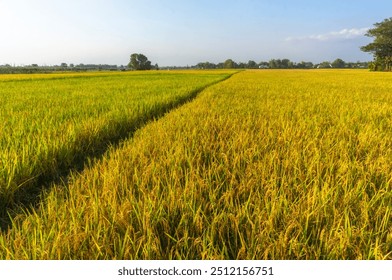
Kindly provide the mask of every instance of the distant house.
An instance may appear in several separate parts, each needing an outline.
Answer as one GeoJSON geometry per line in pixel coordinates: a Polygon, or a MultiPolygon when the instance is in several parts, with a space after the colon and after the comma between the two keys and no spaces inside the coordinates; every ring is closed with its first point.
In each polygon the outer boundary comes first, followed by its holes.
{"type": "Polygon", "coordinates": [[[317,69],[324,68],[332,68],[334,67],[330,64],[332,63],[320,63],[322,64],[318,64],[316,67],[317,69]]]}

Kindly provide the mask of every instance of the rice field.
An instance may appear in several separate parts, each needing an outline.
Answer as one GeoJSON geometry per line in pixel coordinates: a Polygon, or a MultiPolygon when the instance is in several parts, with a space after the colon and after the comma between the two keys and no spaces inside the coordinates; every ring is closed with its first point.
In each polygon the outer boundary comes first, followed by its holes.
{"type": "Polygon", "coordinates": [[[0,76],[0,210],[19,201],[28,199],[35,186],[54,180],[68,170],[77,167],[82,168],[88,157],[98,155],[104,152],[108,146],[126,137],[144,123],[160,116],[174,107],[192,98],[204,87],[228,77],[227,73],[222,72],[208,73],[159,73],[154,72],[145,74],[131,73],[104,73],[36,75],[6,75],[0,76]]]}
{"type": "MultiPolygon", "coordinates": [[[[20,98],[9,99],[1,86],[1,106],[5,108],[21,108],[28,104],[37,111],[37,119],[65,119],[58,112],[70,117],[65,121],[49,125],[46,134],[53,141],[67,130],[62,124],[81,114],[74,125],[81,125],[72,136],[94,131],[93,127],[107,128],[106,136],[113,134],[112,119],[130,119],[124,104],[137,89],[144,93],[135,102],[154,103],[153,108],[161,108],[163,99],[174,98],[173,93],[188,94],[196,88],[203,89],[195,99],[156,117],[144,119],[143,125],[132,126],[133,133],[123,138],[120,143],[107,148],[101,157],[85,160],[83,169],[71,169],[64,180],[51,180],[34,207],[13,208],[9,225],[0,233],[0,258],[9,259],[392,259],[392,76],[388,73],[378,73],[359,70],[258,70],[239,72],[225,80],[230,74],[214,71],[180,72],[173,76],[161,74],[122,75],[110,77],[85,77],[56,80],[69,92],[84,96],[87,100],[76,101],[75,110],[67,110],[62,98],[68,94],[56,94],[52,81],[44,88],[41,81],[28,80],[41,86],[31,92],[16,81],[8,82],[20,98]],[[57,113],[44,108],[43,101],[58,105],[57,113]],[[98,102],[97,92],[105,95],[106,107],[98,102]],[[33,94],[39,90],[43,99],[35,104],[33,94]],[[110,84],[103,93],[99,85],[106,82],[110,84]],[[102,114],[94,114],[102,106],[102,114]]],[[[0,142],[2,148],[18,144],[16,151],[37,146],[37,142],[26,143],[18,136],[18,142],[0,142]]],[[[14,109],[0,117],[19,125],[25,118],[14,109]]],[[[69,138],[63,136],[57,145],[67,154],[69,138]]],[[[26,123],[17,135],[37,135],[26,123]]],[[[84,138],[74,154],[84,153],[88,146],[101,147],[97,144],[84,145],[84,138]]],[[[8,178],[2,172],[4,189],[12,188],[8,178]]],[[[25,167],[30,168],[33,158],[25,154],[25,167]]],[[[4,165],[10,164],[12,157],[2,157],[4,165]]],[[[56,173],[63,167],[61,163],[52,165],[56,173]]],[[[12,126],[3,124],[1,135],[12,126]]],[[[48,152],[44,159],[58,158],[48,152]]],[[[149,114],[140,109],[140,116],[149,114]]],[[[100,142],[99,136],[92,143],[100,142]]]]}

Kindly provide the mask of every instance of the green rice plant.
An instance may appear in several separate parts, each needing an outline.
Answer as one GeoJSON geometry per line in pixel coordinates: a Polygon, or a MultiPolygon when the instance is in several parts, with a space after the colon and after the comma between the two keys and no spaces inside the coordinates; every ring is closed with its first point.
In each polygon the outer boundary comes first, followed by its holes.
{"type": "Polygon", "coordinates": [[[392,78],[389,74],[350,70],[278,71],[245,71],[206,89],[195,99],[145,126],[118,147],[114,147],[102,158],[91,162],[86,170],[71,173],[66,183],[53,185],[42,197],[39,207],[19,214],[12,219],[12,228],[0,234],[0,257],[6,259],[392,259],[392,191],[391,186],[392,132],[391,128],[392,104],[391,87],[392,78]]]}

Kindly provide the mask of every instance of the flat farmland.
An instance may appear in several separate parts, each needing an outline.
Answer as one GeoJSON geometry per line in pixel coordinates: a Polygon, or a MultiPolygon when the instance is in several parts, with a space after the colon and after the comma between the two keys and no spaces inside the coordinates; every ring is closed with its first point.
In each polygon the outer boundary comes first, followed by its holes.
{"type": "Polygon", "coordinates": [[[58,178],[63,172],[76,166],[83,165],[89,156],[93,156],[105,151],[108,145],[127,136],[147,121],[157,118],[174,107],[194,97],[203,87],[228,77],[227,72],[201,73],[151,72],[147,73],[102,73],[34,75],[0,75],[0,205],[2,209],[22,197],[27,200],[30,187],[58,178]]]}
{"type": "Polygon", "coordinates": [[[392,76],[388,73],[377,73],[359,70],[256,70],[236,73],[209,71],[167,73],[117,74],[112,76],[68,77],[62,79],[38,78],[0,79],[1,118],[2,197],[5,210],[11,218],[2,229],[0,237],[0,258],[5,259],[392,259],[392,76]],[[18,190],[25,187],[27,192],[30,180],[33,189],[43,179],[47,185],[32,208],[25,203],[7,210],[18,190]],[[143,119],[141,125],[124,125],[121,143],[110,145],[120,124],[143,119]],[[166,113],[155,113],[155,109],[177,98],[190,100],[180,106],[167,105],[166,113]],[[57,144],[46,144],[37,150],[41,143],[39,139],[59,139],[57,144]],[[83,154],[83,168],[74,169],[83,154]],[[100,157],[89,158],[101,149],[105,150],[100,157]],[[63,91],[57,90],[56,83],[65,84],[63,91]],[[145,104],[153,104],[151,110],[143,109],[145,104]],[[60,180],[50,179],[59,172],[60,180]]]}

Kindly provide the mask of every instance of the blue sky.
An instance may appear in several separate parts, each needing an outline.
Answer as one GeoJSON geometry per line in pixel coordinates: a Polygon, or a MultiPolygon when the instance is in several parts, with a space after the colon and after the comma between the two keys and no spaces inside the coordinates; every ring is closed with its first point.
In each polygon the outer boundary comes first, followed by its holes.
{"type": "Polygon", "coordinates": [[[287,58],[293,61],[311,61],[315,63],[340,58],[346,61],[371,60],[371,55],[362,52],[358,49],[372,40],[363,35],[375,23],[392,16],[392,0],[330,0],[326,1],[308,0],[148,0],[142,1],[124,0],[0,0],[0,64],[31,64],[50,65],[63,63],[127,64],[131,53],[143,53],[153,62],[161,66],[178,65],[191,65],[206,61],[217,63],[230,58],[238,62],[252,60],[257,62],[269,60],[273,58],[287,58]]]}

